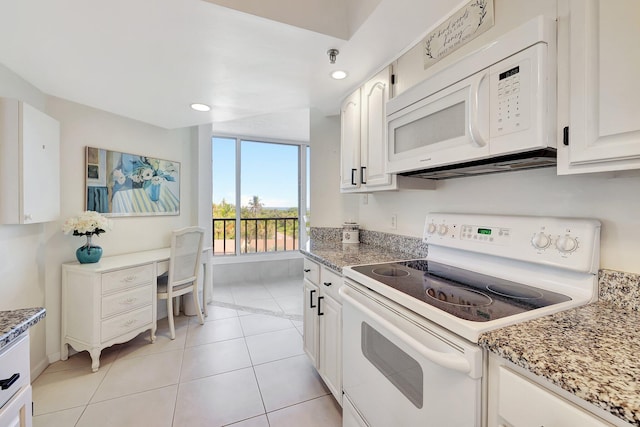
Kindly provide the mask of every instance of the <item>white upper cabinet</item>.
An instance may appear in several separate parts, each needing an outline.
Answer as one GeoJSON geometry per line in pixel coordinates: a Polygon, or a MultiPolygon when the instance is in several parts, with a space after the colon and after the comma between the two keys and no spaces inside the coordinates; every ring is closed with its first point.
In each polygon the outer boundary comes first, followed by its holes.
{"type": "Polygon", "coordinates": [[[359,88],[345,100],[341,107],[341,173],[340,188],[344,191],[357,190],[360,186],[360,180],[358,175],[360,171],[361,120],[361,92],[359,88]]]}
{"type": "Polygon", "coordinates": [[[367,192],[404,189],[432,189],[436,186],[433,181],[418,178],[404,177],[386,173],[387,137],[386,110],[386,103],[391,95],[391,73],[392,67],[388,66],[381,71],[348,97],[343,103],[341,109],[341,183],[340,187],[342,192],[367,192]]]}
{"type": "Polygon", "coordinates": [[[21,224],[38,223],[57,220],[60,213],[60,127],[59,122],[29,105],[16,99],[0,98],[0,224],[21,224]]]}
{"type": "Polygon", "coordinates": [[[640,3],[636,0],[559,0],[558,19],[558,65],[559,69],[558,102],[559,111],[558,174],[565,174],[610,171],[640,168],[640,44],[640,3]],[[563,141],[564,133],[568,133],[568,141],[563,141]]]}
{"type": "Polygon", "coordinates": [[[361,98],[362,105],[361,114],[361,146],[360,151],[361,183],[369,188],[379,186],[387,186],[392,184],[392,175],[385,173],[385,162],[387,146],[386,117],[386,111],[385,106],[390,96],[390,67],[383,70],[365,84],[362,89],[361,98]]]}

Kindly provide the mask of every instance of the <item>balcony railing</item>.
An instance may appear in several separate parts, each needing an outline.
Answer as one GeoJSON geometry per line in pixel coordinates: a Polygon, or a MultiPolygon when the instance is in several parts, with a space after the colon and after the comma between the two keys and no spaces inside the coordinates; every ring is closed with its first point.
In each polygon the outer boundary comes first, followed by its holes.
{"type": "MultiPolygon", "coordinates": [[[[299,250],[299,222],[297,217],[285,217],[281,218],[240,218],[240,253],[255,253],[289,251],[299,250]]],[[[214,255],[230,255],[236,253],[236,219],[230,218],[213,218],[213,241],[214,255]]]]}

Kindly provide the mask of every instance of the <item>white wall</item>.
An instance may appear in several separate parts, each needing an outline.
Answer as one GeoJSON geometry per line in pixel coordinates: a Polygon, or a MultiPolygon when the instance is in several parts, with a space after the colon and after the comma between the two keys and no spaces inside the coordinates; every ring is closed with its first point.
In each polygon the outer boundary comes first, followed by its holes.
{"type": "Polygon", "coordinates": [[[339,195],[340,175],[340,116],[325,116],[317,110],[311,109],[310,127],[310,135],[310,211],[312,227],[340,227],[345,220],[355,220],[358,214],[357,209],[358,195],[339,195]]]}
{"type": "Polygon", "coordinates": [[[60,343],[60,293],[61,263],[75,260],[75,249],[83,243],[81,238],[62,234],[61,227],[65,219],[84,210],[85,184],[84,178],[85,162],[85,146],[91,146],[139,154],[145,154],[181,162],[181,214],[176,216],[115,218],[113,229],[95,239],[95,243],[103,247],[105,256],[161,247],[169,245],[169,233],[173,229],[193,224],[198,221],[197,208],[193,207],[198,199],[194,186],[198,173],[198,164],[196,160],[197,129],[166,130],[54,97],[49,97],[4,67],[0,66],[0,96],[14,97],[26,101],[60,121],[61,125],[61,218],[58,222],[30,225],[0,225],[0,255],[3,260],[0,267],[3,279],[0,285],[0,310],[39,306],[47,308],[47,318],[30,330],[32,373],[38,374],[49,362],[59,359],[60,343]]]}

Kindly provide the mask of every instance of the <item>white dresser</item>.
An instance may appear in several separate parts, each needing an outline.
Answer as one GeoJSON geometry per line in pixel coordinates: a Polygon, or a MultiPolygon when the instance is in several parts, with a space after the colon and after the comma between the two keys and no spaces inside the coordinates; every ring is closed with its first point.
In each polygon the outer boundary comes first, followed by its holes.
{"type": "Polygon", "coordinates": [[[92,359],[92,371],[98,371],[101,351],[112,345],[128,341],[146,330],[150,330],[152,343],[155,341],[156,321],[156,285],[160,252],[166,253],[166,250],[152,251],[102,258],[99,263],[91,264],[68,263],[62,265],[62,293],[61,360],[67,360],[69,344],[77,351],[88,351],[92,359]]]}

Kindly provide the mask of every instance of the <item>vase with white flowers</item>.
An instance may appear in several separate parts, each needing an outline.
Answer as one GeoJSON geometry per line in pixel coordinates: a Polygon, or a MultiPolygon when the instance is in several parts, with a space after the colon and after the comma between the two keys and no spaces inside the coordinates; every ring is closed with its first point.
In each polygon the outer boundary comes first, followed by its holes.
{"type": "Polygon", "coordinates": [[[80,263],[95,263],[99,261],[103,252],[101,247],[92,244],[92,236],[100,234],[111,228],[111,221],[97,212],[93,211],[86,211],[65,221],[62,229],[65,234],[71,233],[75,236],[86,236],[86,243],[76,250],[76,257],[80,263]]]}

